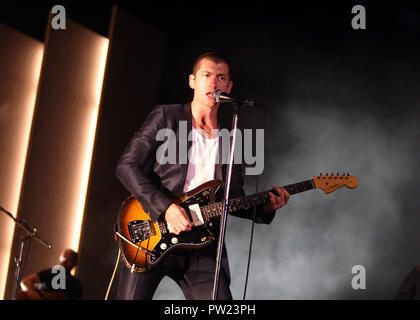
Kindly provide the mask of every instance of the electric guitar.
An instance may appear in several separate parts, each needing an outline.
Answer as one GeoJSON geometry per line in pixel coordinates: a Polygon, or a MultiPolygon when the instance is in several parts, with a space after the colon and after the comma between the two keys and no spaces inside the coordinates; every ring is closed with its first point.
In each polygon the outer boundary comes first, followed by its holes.
{"type": "MultiPolygon", "coordinates": [[[[192,190],[180,196],[173,199],[176,204],[184,208],[193,223],[191,231],[182,232],[178,235],[171,233],[165,220],[153,221],[133,195],[129,196],[121,205],[118,215],[115,233],[125,265],[134,272],[146,272],[155,266],[170,252],[180,249],[199,249],[209,245],[215,238],[212,228],[214,226],[213,221],[221,216],[223,212],[223,202],[215,202],[215,194],[221,186],[221,180],[213,180],[203,184],[192,190]]],[[[285,186],[284,187],[291,195],[317,188],[321,189],[327,194],[332,192],[343,186],[354,189],[358,184],[357,178],[349,174],[335,175],[322,174],[309,180],[285,186]]],[[[252,207],[269,201],[269,191],[268,191],[229,200],[228,213],[252,207]]]]}

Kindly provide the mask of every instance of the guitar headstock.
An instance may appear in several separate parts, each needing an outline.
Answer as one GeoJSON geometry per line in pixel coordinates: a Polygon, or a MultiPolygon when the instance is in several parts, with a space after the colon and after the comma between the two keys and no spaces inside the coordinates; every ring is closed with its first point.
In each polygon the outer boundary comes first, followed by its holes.
{"type": "Polygon", "coordinates": [[[354,188],[358,186],[358,182],[357,178],[349,173],[345,174],[341,174],[341,175],[337,173],[337,175],[331,174],[329,175],[328,173],[324,175],[322,173],[318,176],[314,176],[313,180],[315,187],[323,190],[327,194],[332,192],[343,186],[350,188],[354,188]]]}

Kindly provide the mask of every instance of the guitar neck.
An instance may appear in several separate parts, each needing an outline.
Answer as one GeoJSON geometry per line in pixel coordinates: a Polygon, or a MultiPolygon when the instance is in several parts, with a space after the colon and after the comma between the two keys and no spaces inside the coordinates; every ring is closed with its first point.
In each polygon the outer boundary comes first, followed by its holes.
{"type": "MultiPolygon", "coordinates": [[[[235,198],[230,200],[229,203],[228,213],[234,212],[239,210],[248,209],[256,205],[264,204],[269,201],[269,192],[276,192],[273,190],[269,190],[251,195],[235,198]]],[[[200,208],[202,213],[207,220],[213,219],[221,216],[223,212],[223,202],[218,202],[204,206],[200,208]]],[[[285,189],[292,195],[316,188],[312,179],[298,183],[287,185],[282,187],[285,189]]]]}

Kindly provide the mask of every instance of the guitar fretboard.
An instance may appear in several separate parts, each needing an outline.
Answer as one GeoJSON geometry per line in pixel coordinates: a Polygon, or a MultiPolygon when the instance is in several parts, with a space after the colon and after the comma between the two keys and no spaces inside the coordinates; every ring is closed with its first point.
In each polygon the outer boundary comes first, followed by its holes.
{"type": "MultiPolygon", "coordinates": [[[[276,194],[274,190],[270,190],[254,194],[240,197],[229,200],[229,204],[228,213],[229,213],[241,210],[245,210],[257,205],[263,204],[269,201],[269,192],[276,194]]],[[[209,220],[221,216],[223,212],[223,202],[218,202],[204,206],[200,208],[201,212],[206,220],[209,220]]],[[[312,179],[298,183],[284,186],[283,186],[289,193],[291,195],[314,189],[315,187],[312,179]]]]}

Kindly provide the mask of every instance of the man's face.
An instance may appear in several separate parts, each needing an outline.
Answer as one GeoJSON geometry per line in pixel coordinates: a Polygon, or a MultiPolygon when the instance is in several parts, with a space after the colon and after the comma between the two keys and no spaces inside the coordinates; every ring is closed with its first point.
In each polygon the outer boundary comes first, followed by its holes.
{"type": "Polygon", "coordinates": [[[189,84],[192,89],[194,89],[194,100],[205,106],[213,107],[216,103],[212,97],[213,92],[218,89],[224,91],[222,92],[230,93],[233,84],[229,77],[229,68],[227,64],[223,62],[217,63],[205,58],[201,62],[195,75],[191,74],[189,78],[189,84]]]}

